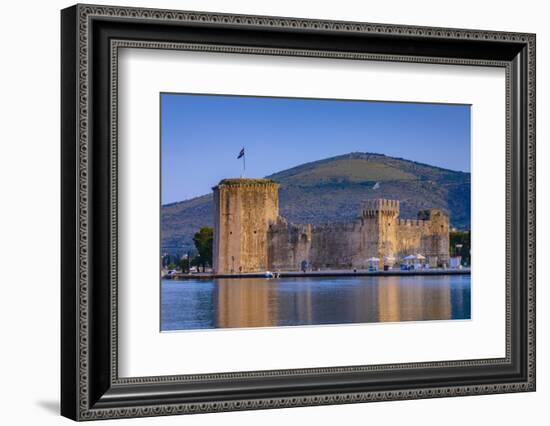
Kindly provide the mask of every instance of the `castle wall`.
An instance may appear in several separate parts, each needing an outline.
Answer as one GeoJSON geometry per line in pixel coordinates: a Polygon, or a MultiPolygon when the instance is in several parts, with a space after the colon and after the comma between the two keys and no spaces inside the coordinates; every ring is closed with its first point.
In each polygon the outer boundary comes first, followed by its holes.
{"type": "Polygon", "coordinates": [[[441,210],[433,209],[419,212],[420,219],[399,219],[399,202],[392,200],[375,200],[366,202],[360,218],[351,222],[320,225],[301,225],[289,223],[281,217],[268,228],[268,263],[271,270],[300,270],[302,262],[307,261],[310,269],[366,269],[369,265],[368,259],[374,257],[379,258],[381,267],[386,256],[392,256],[398,259],[413,254],[422,253],[435,267],[449,262],[449,228],[448,217],[441,210]]]}
{"type": "Polygon", "coordinates": [[[271,223],[268,229],[268,263],[271,270],[299,270],[301,261],[311,259],[311,249],[313,237],[313,226],[308,224],[306,225],[298,225],[289,223],[283,218],[279,217],[277,221],[271,223]]]}
{"type": "Polygon", "coordinates": [[[348,269],[353,267],[357,255],[361,248],[361,224],[359,220],[354,222],[327,224],[315,226],[313,230],[312,246],[311,251],[311,267],[314,269],[336,269],[341,268],[348,269]]]}
{"type": "Polygon", "coordinates": [[[216,273],[221,274],[264,271],[268,269],[268,250],[267,233],[269,224],[278,218],[278,184],[266,179],[226,179],[214,188],[214,201],[215,205],[214,218],[214,231],[213,268],[216,273]]]}

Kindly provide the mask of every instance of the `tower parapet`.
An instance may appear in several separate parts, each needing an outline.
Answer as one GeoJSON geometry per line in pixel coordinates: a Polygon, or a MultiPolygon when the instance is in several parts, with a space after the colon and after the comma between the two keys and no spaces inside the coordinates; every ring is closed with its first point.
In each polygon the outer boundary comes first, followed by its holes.
{"type": "Polygon", "coordinates": [[[433,208],[429,209],[424,209],[419,211],[417,215],[418,220],[422,220],[425,221],[443,217],[447,217],[448,218],[447,214],[441,209],[433,208]]]}
{"type": "Polygon", "coordinates": [[[400,210],[400,203],[398,200],[380,199],[370,199],[372,200],[367,200],[363,203],[362,214],[363,217],[374,217],[380,215],[395,217],[399,216],[400,210]]]}

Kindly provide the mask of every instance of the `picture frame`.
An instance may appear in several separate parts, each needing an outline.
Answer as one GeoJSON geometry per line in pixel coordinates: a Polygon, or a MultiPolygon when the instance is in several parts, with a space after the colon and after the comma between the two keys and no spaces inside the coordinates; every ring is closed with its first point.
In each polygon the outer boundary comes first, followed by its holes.
{"type": "Polygon", "coordinates": [[[536,38],[534,34],[256,16],[89,5],[79,4],[61,11],[62,92],[61,153],[62,234],[61,299],[61,414],[73,420],[86,420],[306,406],[535,391],[535,52],[536,38]],[[117,289],[118,229],[117,203],[120,197],[117,181],[117,88],[121,77],[117,73],[117,49],[125,47],[153,49],[182,49],[279,56],[292,55],[321,58],[498,67],[506,70],[506,177],[506,257],[506,357],[371,365],[328,365],[322,368],[290,369],[140,377],[119,377],[117,289]]]}

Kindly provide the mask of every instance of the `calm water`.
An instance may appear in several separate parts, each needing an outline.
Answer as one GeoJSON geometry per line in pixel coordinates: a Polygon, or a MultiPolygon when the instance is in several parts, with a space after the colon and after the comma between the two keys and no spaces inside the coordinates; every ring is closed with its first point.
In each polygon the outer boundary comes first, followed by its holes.
{"type": "Polygon", "coordinates": [[[270,280],[252,278],[240,279],[192,280],[173,281],[164,279],[161,284],[161,331],[178,330],[220,328],[264,327],[324,324],[358,323],[462,319],[470,319],[470,275],[448,275],[444,276],[344,277],[319,277],[274,279],[270,280]]]}

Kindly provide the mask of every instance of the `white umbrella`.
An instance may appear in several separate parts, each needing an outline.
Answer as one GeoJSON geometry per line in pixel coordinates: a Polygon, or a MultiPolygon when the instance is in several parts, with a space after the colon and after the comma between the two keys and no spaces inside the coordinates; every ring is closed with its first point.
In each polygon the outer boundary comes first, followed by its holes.
{"type": "Polygon", "coordinates": [[[403,260],[413,260],[417,259],[416,255],[409,255],[405,257],[404,256],[403,260]]]}
{"type": "Polygon", "coordinates": [[[380,260],[381,259],[374,257],[370,257],[372,258],[367,259],[367,262],[379,262],[380,260]]]}
{"type": "Polygon", "coordinates": [[[426,258],[426,257],[420,254],[417,254],[416,257],[416,259],[421,260],[425,260],[426,258]]]}
{"type": "Polygon", "coordinates": [[[385,267],[391,268],[396,263],[396,259],[394,256],[390,255],[384,257],[384,263],[385,267]]]}

